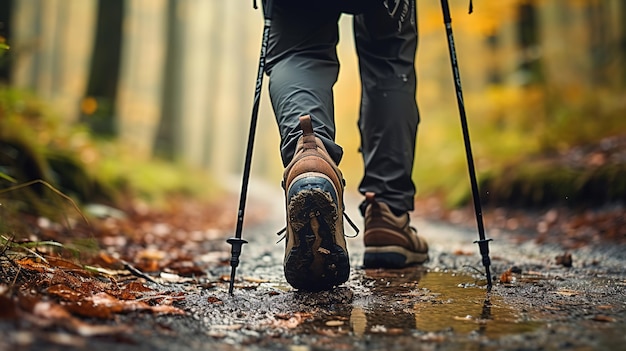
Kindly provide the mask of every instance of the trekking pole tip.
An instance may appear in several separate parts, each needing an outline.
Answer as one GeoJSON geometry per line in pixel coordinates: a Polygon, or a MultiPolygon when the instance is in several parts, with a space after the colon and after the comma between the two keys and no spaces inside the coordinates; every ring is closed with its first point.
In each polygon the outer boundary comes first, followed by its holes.
{"type": "Polygon", "coordinates": [[[239,264],[239,257],[241,253],[243,244],[249,243],[247,241],[238,237],[232,237],[226,240],[232,246],[231,251],[231,258],[230,262],[231,270],[231,275],[229,283],[229,294],[232,295],[233,293],[236,270],[239,264]]]}
{"type": "Polygon", "coordinates": [[[482,257],[482,263],[486,270],[487,286],[488,291],[490,291],[492,287],[492,279],[490,269],[491,262],[489,254],[489,243],[493,239],[481,239],[473,242],[479,245],[479,250],[482,257]]]}

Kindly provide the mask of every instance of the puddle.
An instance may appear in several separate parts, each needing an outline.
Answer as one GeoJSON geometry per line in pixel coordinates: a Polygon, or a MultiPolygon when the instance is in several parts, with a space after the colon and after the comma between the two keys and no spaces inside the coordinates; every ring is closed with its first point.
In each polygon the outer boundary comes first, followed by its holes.
{"type": "Polygon", "coordinates": [[[521,311],[512,306],[507,305],[501,297],[492,295],[487,299],[486,289],[475,286],[473,277],[463,274],[431,272],[423,277],[419,285],[427,300],[423,303],[416,303],[413,307],[415,319],[415,328],[422,331],[435,332],[450,329],[463,334],[477,332],[490,338],[494,338],[509,334],[529,332],[538,328],[541,323],[523,320],[521,311]],[[428,296],[432,296],[432,300],[428,301],[428,296]]]}
{"type": "Polygon", "coordinates": [[[537,329],[542,323],[525,320],[524,313],[504,303],[499,296],[490,296],[488,300],[485,288],[477,287],[475,278],[469,275],[444,272],[426,272],[422,270],[364,270],[361,281],[363,291],[355,291],[352,303],[342,306],[337,306],[321,319],[317,319],[309,325],[318,331],[322,330],[342,334],[350,332],[356,336],[371,335],[408,335],[416,333],[453,333],[459,335],[477,334],[490,338],[497,338],[505,335],[529,332],[537,329]]]}

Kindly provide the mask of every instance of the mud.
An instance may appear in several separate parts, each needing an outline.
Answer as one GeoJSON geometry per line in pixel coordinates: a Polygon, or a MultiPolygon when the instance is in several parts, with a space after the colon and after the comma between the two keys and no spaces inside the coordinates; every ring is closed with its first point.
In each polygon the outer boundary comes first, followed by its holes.
{"type": "MultiPolygon", "coordinates": [[[[144,314],[128,314],[106,323],[132,325],[128,332],[112,337],[80,337],[61,330],[30,331],[28,321],[9,323],[0,321],[0,350],[55,350],[80,349],[103,350],[286,350],[293,351],[326,350],[618,350],[626,346],[626,251],[623,246],[590,246],[571,252],[571,268],[563,264],[564,249],[556,245],[537,245],[532,242],[517,243],[505,233],[495,233],[491,247],[495,287],[488,293],[475,241],[475,232],[440,223],[414,222],[431,246],[430,261],[422,267],[400,270],[366,270],[362,268],[362,237],[348,240],[352,270],[347,283],[331,291],[314,293],[297,292],[286,283],[282,269],[284,241],[278,244],[276,233],[284,224],[281,203],[252,200],[250,206],[267,210],[267,222],[245,226],[244,236],[251,242],[244,247],[233,296],[228,295],[228,276],[231,268],[225,264],[209,266],[208,275],[188,282],[151,287],[158,289],[185,292],[185,299],[176,304],[188,313],[182,316],[148,316],[144,314]]],[[[229,247],[224,243],[206,243],[221,248],[223,258],[227,260],[229,247]]],[[[354,205],[356,200],[347,199],[347,207],[354,205]]],[[[261,196],[265,199],[281,199],[275,196],[261,196]]],[[[359,214],[349,213],[354,220],[359,214]]],[[[233,233],[223,233],[225,239],[233,233]]]]}

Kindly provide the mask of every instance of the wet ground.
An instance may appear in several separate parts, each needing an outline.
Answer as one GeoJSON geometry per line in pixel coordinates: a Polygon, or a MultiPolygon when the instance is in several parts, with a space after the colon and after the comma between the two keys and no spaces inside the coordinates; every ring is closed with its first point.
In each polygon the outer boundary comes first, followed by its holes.
{"type": "MultiPolygon", "coordinates": [[[[363,249],[361,237],[348,240],[353,270],[348,283],[332,291],[319,293],[301,293],[288,287],[282,273],[283,243],[275,244],[279,238],[275,233],[284,226],[282,200],[278,189],[253,184],[248,209],[265,219],[262,223],[245,226],[244,237],[251,242],[244,246],[234,296],[227,295],[230,266],[212,265],[206,277],[176,283],[150,284],[157,289],[183,292],[185,298],[175,303],[188,314],[180,316],[156,316],[130,313],[109,323],[133,323],[132,331],[114,336],[85,338],[55,331],[35,335],[19,328],[1,328],[0,349],[66,349],[71,348],[102,350],[286,350],[293,351],[328,350],[626,350],[626,251],[624,246],[589,246],[569,252],[570,256],[559,246],[537,245],[531,241],[521,242],[499,231],[491,247],[495,285],[489,294],[475,241],[477,232],[441,223],[430,223],[415,219],[414,224],[431,245],[430,261],[423,267],[400,270],[365,270],[360,267],[363,249]]],[[[225,250],[198,258],[212,261],[229,258],[229,247],[221,240],[206,243],[206,247],[225,250]]],[[[359,198],[347,196],[349,215],[359,223],[360,216],[354,210],[359,198]]],[[[225,238],[234,233],[223,233],[225,238]]]]}

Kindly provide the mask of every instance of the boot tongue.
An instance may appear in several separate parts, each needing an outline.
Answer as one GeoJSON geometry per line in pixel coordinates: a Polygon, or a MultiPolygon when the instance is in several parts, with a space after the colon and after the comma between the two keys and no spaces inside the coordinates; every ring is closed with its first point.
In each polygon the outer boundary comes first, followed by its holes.
{"type": "Polygon", "coordinates": [[[317,144],[315,138],[314,132],[313,131],[311,119],[309,115],[299,117],[300,126],[303,133],[302,138],[302,147],[304,150],[315,149],[317,148],[317,144]]]}

